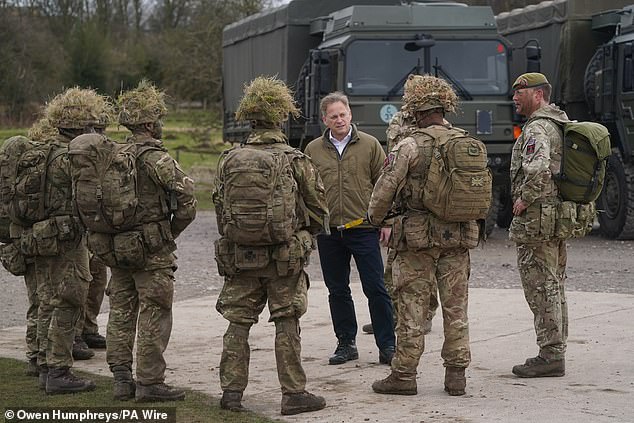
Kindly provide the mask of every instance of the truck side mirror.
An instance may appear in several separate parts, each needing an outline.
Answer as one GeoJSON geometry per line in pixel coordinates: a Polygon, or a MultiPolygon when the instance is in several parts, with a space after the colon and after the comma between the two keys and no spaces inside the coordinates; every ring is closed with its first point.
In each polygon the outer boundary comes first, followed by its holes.
{"type": "Polygon", "coordinates": [[[541,47],[537,46],[531,46],[526,46],[525,50],[527,65],[526,72],[540,72],[541,56],[541,47]]]}

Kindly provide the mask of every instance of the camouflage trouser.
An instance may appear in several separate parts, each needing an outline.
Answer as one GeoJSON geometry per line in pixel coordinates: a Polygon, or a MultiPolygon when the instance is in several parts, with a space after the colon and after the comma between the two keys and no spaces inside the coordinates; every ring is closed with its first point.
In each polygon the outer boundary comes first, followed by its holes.
{"type": "Polygon", "coordinates": [[[243,273],[225,278],[225,282],[215,307],[230,323],[223,339],[223,350],[220,365],[220,383],[223,391],[244,391],[247,385],[250,350],[248,342],[249,331],[252,325],[256,323],[267,301],[270,314],[270,320],[276,325],[275,352],[279,382],[283,393],[301,392],[305,389],[306,377],[301,364],[301,345],[299,319],[307,310],[308,275],[302,270],[299,274],[279,277],[274,264],[270,264],[264,269],[243,273]]]}
{"type": "MultiPolygon", "coordinates": [[[[397,305],[394,301],[395,297],[392,270],[393,264],[396,254],[396,250],[391,247],[388,251],[384,275],[384,282],[387,290],[393,302],[395,325],[398,317],[397,305]]],[[[438,292],[436,280],[434,279],[433,283],[434,285],[431,290],[429,306],[427,310],[426,317],[426,321],[432,320],[436,313],[436,311],[439,305],[437,292],[438,292]]]]}
{"type": "Polygon", "coordinates": [[[163,354],[169,342],[172,326],[172,307],[174,288],[174,271],[172,267],[149,270],[130,270],[111,268],[111,278],[107,291],[110,307],[107,329],[107,346],[106,359],[110,368],[121,365],[131,367],[133,360],[133,352],[135,337],[137,337],[136,366],[137,381],[147,386],[164,382],[166,365],[163,354]]]}
{"type": "Polygon", "coordinates": [[[565,240],[552,240],[547,242],[524,244],[517,244],[518,260],[518,267],[526,300],[534,316],[534,324],[538,345],[540,349],[539,355],[547,360],[564,358],[566,350],[566,342],[568,334],[568,312],[564,289],[565,273],[567,257],[565,240]]]}
{"type": "Polygon", "coordinates": [[[35,260],[37,285],[37,294],[39,301],[37,331],[37,336],[39,345],[38,364],[56,368],[73,366],[72,349],[77,321],[81,315],[83,306],[85,302],[91,278],[89,270],[88,253],[84,239],[77,246],[65,245],[60,245],[60,254],[56,256],[37,256],[35,260]]]}
{"type": "Polygon", "coordinates": [[[403,377],[415,378],[420,358],[424,350],[423,326],[430,302],[430,297],[436,281],[438,286],[443,315],[444,341],[441,354],[445,367],[467,367],[470,363],[469,333],[467,312],[468,304],[468,281],[470,270],[469,250],[465,248],[460,247],[447,249],[433,248],[416,251],[398,251],[393,266],[395,302],[398,310],[398,316],[396,329],[397,337],[396,353],[392,362],[393,371],[401,373],[403,377]]]}
{"type": "Polygon", "coordinates": [[[34,260],[26,263],[26,272],[24,276],[28,299],[28,307],[26,315],[26,334],[25,338],[27,350],[26,353],[27,359],[37,358],[38,354],[37,327],[39,302],[37,294],[37,280],[34,260]]]}
{"type": "Polygon", "coordinates": [[[76,335],[79,336],[83,334],[97,334],[99,330],[98,328],[97,317],[100,311],[104,296],[105,290],[107,283],[107,266],[98,257],[93,255],[90,259],[90,272],[92,276],[92,281],[89,288],[83,315],[78,321],[76,329],[76,335]]]}

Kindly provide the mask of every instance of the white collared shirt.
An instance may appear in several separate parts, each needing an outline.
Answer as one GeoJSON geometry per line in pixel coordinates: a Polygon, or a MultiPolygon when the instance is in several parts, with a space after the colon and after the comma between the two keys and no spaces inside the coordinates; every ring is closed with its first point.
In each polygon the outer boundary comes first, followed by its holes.
{"type": "Polygon", "coordinates": [[[344,149],[351,139],[352,131],[352,124],[347,134],[342,140],[338,140],[332,135],[332,131],[329,131],[329,138],[330,140],[337,149],[340,155],[342,154],[344,149]]]}

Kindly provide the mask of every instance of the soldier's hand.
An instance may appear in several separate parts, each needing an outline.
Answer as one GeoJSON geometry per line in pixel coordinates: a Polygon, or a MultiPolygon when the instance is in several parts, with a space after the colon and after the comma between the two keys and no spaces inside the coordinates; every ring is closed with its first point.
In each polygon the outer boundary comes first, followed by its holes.
{"type": "Polygon", "coordinates": [[[380,237],[379,239],[381,246],[386,247],[389,245],[389,242],[391,234],[391,227],[384,227],[380,229],[380,237]]]}
{"type": "Polygon", "coordinates": [[[522,213],[527,209],[528,205],[526,202],[525,202],[520,198],[519,198],[514,202],[513,207],[513,213],[516,217],[522,213]]]}

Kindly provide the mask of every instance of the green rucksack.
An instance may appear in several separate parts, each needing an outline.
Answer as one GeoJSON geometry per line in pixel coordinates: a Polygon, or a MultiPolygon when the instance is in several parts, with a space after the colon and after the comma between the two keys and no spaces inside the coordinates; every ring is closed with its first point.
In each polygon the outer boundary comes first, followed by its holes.
{"type": "Polygon", "coordinates": [[[564,141],[562,149],[561,168],[559,174],[553,176],[563,200],[584,204],[596,201],[603,187],[605,175],[607,159],[611,153],[611,146],[609,132],[605,126],[595,122],[573,122],[563,123],[564,141]]]}
{"type": "Polygon", "coordinates": [[[237,146],[223,153],[219,162],[217,175],[222,188],[222,202],[223,212],[220,218],[224,235],[238,245],[257,246],[273,245],[289,241],[298,227],[298,215],[297,211],[298,185],[291,166],[294,154],[302,154],[285,144],[278,143],[254,146],[247,144],[237,146]]]}
{"type": "Polygon", "coordinates": [[[133,144],[120,144],[101,134],[82,134],[70,142],[68,153],[71,167],[74,201],[79,217],[87,229],[94,232],[114,234],[130,230],[139,224],[137,213],[139,201],[137,187],[137,160],[144,152],[158,148],[148,147],[137,151],[137,146],[133,144]]]}
{"type": "Polygon", "coordinates": [[[29,227],[38,222],[48,218],[45,201],[46,177],[49,164],[58,156],[64,153],[64,148],[55,148],[54,144],[36,142],[22,136],[14,136],[5,141],[0,149],[0,202],[4,211],[11,221],[20,226],[29,227]]]}
{"type": "Polygon", "coordinates": [[[420,129],[416,130],[428,135],[433,138],[433,151],[422,195],[423,205],[437,217],[447,222],[466,222],[486,218],[490,207],[492,196],[492,176],[491,171],[487,165],[487,151],[484,143],[472,137],[465,131],[458,128],[452,128],[448,130],[420,129]]]}

